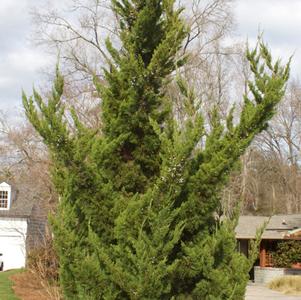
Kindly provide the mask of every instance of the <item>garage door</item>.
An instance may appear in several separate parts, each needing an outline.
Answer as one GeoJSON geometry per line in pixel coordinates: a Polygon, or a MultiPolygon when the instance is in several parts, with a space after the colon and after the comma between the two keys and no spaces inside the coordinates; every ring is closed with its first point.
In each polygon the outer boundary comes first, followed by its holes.
{"type": "Polygon", "coordinates": [[[27,224],[26,219],[8,218],[0,218],[0,252],[4,255],[0,258],[4,263],[4,268],[5,270],[18,268],[25,267],[25,260],[26,256],[25,251],[25,244],[27,228],[27,224]]]}
{"type": "Polygon", "coordinates": [[[4,263],[4,270],[6,270],[18,268],[25,267],[25,244],[24,239],[20,236],[0,236],[0,253],[4,254],[1,258],[1,259],[4,263]]]}

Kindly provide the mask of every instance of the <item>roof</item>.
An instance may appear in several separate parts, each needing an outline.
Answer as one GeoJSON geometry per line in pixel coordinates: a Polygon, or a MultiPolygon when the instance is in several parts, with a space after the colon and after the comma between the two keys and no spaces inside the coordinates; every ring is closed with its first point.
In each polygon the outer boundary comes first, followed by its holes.
{"type": "Polygon", "coordinates": [[[30,217],[35,200],[34,197],[28,197],[29,193],[24,188],[24,190],[21,188],[16,191],[15,192],[13,188],[12,195],[12,197],[11,206],[9,210],[0,210],[0,218],[26,218],[30,217]]]}
{"type": "Polygon", "coordinates": [[[1,182],[3,183],[0,183],[0,187],[12,187],[10,185],[5,182],[1,182]]]}
{"type": "Polygon", "coordinates": [[[251,239],[255,238],[256,234],[256,230],[260,229],[266,221],[268,223],[262,236],[262,239],[280,239],[289,238],[292,231],[299,229],[301,230],[301,214],[292,214],[290,215],[275,215],[271,217],[261,216],[240,216],[237,226],[235,230],[237,239],[251,239]]]}

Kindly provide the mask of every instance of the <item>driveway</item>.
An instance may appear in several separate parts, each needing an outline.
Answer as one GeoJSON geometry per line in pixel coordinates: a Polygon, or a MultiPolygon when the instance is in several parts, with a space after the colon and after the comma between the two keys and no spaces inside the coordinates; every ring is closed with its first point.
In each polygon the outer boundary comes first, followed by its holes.
{"type": "Polygon", "coordinates": [[[275,291],[273,291],[262,285],[254,284],[250,284],[247,286],[247,290],[245,300],[295,300],[301,300],[301,296],[293,296],[285,295],[275,291]]]}

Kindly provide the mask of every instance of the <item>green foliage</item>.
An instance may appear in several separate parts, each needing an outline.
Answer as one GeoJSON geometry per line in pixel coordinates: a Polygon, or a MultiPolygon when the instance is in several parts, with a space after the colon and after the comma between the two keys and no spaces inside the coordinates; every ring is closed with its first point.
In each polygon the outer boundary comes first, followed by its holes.
{"type": "Polygon", "coordinates": [[[65,299],[243,299],[248,276],[249,261],[237,252],[234,234],[235,219],[218,221],[215,216],[220,207],[220,192],[228,180],[230,172],[237,166],[240,157],[256,135],[265,128],[283,94],[290,67],[282,67],[279,63],[273,64],[267,47],[261,42],[255,50],[246,53],[255,79],[249,82],[252,97],[245,95],[240,121],[234,124],[232,109],[224,125],[219,115],[217,106],[212,112],[209,132],[205,125],[201,110],[194,103],[195,95],[181,76],[177,79],[187,114],[185,122],[179,124],[172,114],[172,100],[165,95],[165,85],[175,70],[185,62],[185,58],[178,59],[178,54],[187,31],[180,16],[182,10],[174,9],[174,0],[112,0],[112,6],[120,22],[121,49],[115,49],[108,39],[107,47],[112,59],[109,69],[105,71],[106,85],[101,84],[96,75],[94,80],[101,102],[103,127],[92,130],[80,123],[74,111],[67,115],[72,117],[74,128],[72,132],[68,127],[62,102],[63,80],[58,70],[52,94],[45,102],[35,90],[32,98],[22,97],[27,117],[48,145],[53,163],[53,181],[61,197],[57,213],[52,219],[56,247],[60,263],[60,279],[65,299]]]}
{"type": "Polygon", "coordinates": [[[255,239],[250,241],[248,252],[248,256],[250,268],[250,271],[253,266],[255,262],[259,256],[261,239],[262,235],[264,232],[270,220],[270,218],[267,222],[266,220],[263,225],[256,230],[256,234],[255,239]]]}
{"type": "Polygon", "coordinates": [[[273,262],[275,266],[275,267],[290,268],[292,267],[292,264],[301,262],[301,242],[297,240],[292,240],[288,241],[282,241],[277,244],[277,249],[273,254],[273,262]]]}

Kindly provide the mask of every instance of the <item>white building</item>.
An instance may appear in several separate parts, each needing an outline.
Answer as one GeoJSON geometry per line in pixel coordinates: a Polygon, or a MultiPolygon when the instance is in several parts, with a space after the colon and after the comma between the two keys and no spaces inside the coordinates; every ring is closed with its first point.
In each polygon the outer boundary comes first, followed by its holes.
{"type": "Polygon", "coordinates": [[[0,185],[0,253],[2,253],[1,259],[3,262],[4,270],[19,268],[25,267],[27,254],[30,250],[41,242],[45,233],[46,220],[45,213],[43,215],[33,199],[27,199],[13,189],[9,184],[2,182],[0,185]]]}

